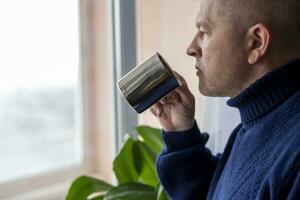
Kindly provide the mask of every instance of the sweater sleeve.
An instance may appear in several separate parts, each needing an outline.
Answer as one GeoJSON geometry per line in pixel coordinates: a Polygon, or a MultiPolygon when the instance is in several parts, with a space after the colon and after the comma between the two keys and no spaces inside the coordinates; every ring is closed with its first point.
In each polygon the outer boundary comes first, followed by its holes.
{"type": "Polygon", "coordinates": [[[293,165],[293,169],[290,169],[288,175],[283,182],[282,186],[279,191],[280,191],[276,198],[273,199],[279,199],[296,200],[300,199],[300,161],[299,157],[300,155],[298,155],[297,160],[293,165]]]}
{"type": "Polygon", "coordinates": [[[300,199],[300,170],[298,170],[298,172],[295,178],[295,180],[288,195],[288,198],[286,199],[291,200],[295,200],[300,199]]]}
{"type": "Polygon", "coordinates": [[[164,148],[158,157],[156,163],[157,172],[161,183],[164,187],[168,195],[174,200],[182,200],[205,199],[214,173],[218,162],[221,156],[216,157],[211,154],[210,150],[205,147],[205,145],[208,139],[208,134],[204,133],[201,133],[195,121],[193,129],[182,132],[166,132],[162,131],[162,136],[165,143],[164,148]]]}

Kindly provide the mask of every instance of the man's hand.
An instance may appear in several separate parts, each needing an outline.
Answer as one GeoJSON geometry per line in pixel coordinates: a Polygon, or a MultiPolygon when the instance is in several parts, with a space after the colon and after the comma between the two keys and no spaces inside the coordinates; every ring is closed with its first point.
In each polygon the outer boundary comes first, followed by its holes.
{"type": "Polygon", "coordinates": [[[195,108],[195,99],[193,95],[188,88],[187,84],[183,77],[174,71],[177,78],[181,81],[182,85],[177,88],[172,92],[151,107],[150,110],[158,119],[161,125],[163,130],[168,131],[184,131],[189,129],[193,127],[194,122],[195,108]]]}

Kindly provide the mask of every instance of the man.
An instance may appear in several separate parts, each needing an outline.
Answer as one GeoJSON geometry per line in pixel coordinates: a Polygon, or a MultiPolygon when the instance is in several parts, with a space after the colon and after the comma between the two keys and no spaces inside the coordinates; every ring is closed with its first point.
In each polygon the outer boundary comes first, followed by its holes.
{"type": "Polygon", "coordinates": [[[196,58],[196,68],[199,79],[199,91],[203,94],[209,96],[227,96],[231,97],[227,104],[240,110],[241,124],[234,129],[223,153],[215,156],[204,146],[208,139],[208,135],[200,131],[194,119],[195,105],[195,100],[183,78],[178,76],[184,84],[168,96],[151,107],[151,111],[158,119],[162,127],[162,135],[166,145],[157,160],[157,171],[161,182],[170,197],[175,200],[218,199],[252,199],[300,199],[300,50],[300,0],[200,0],[200,8],[196,21],[198,31],[187,50],[187,54],[196,58]]]}

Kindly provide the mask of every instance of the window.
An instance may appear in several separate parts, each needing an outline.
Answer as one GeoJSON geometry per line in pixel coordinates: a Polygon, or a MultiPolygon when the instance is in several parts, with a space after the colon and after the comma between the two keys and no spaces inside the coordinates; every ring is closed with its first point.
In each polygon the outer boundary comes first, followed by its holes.
{"type": "Polygon", "coordinates": [[[0,2],[0,104],[0,157],[1,161],[0,170],[0,184],[31,177],[38,175],[82,165],[84,161],[83,138],[81,119],[80,82],[79,21],[79,5],[77,1],[69,0],[62,1],[58,0],[13,0],[0,2]]]}
{"type": "Polygon", "coordinates": [[[238,110],[235,108],[229,107],[226,103],[229,98],[217,97],[203,97],[202,106],[203,107],[201,119],[199,125],[201,130],[210,134],[210,138],[208,141],[207,145],[214,154],[223,152],[226,145],[229,137],[232,131],[240,122],[240,116],[238,110]]]}

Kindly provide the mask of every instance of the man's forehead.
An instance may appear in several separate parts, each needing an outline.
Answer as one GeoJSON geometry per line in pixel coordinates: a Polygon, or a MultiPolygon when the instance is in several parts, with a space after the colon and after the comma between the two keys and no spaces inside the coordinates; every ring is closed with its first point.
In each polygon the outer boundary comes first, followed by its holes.
{"type": "Polygon", "coordinates": [[[222,0],[199,0],[199,5],[198,3],[199,9],[199,11],[204,12],[206,12],[212,9],[218,4],[220,3],[218,2],[222,0]]]}
{"type": "Polygon", "coordinates": [[[196,21],[195,19],[196,25],[197,27],[204,26],[208,26],[209,24],[209,19],[208,12],[204,12],[200,10],[199,10],[198,14],[197,12],[196,21]]]}
{"type": "Polygon", "coordinates": [[[203,26],[208,26],[211,22],[210,17],[211,19],[211,15],[217,10],[215,10],[217,5],[217,1],[213,0],[200,0],[199,3],[199,9],[196,18],[196,26],[199,27],[200,25],[203,26]]]}

